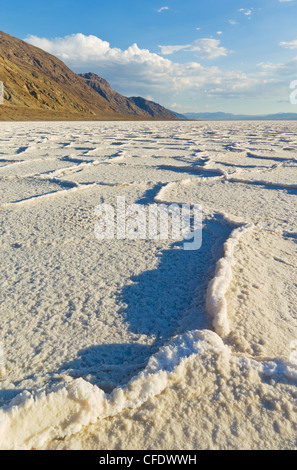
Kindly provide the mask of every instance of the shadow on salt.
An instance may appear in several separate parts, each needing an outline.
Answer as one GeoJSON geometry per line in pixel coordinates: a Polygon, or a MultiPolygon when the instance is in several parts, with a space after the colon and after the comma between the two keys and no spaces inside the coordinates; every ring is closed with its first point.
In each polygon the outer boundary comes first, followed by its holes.
{"type": "MultiPolygon", "coordinates": [[[[193,165],[193,166],[184,167],[165,165],[160,165],[155,167],[159,169],[159,170],[163,170],[170,171],[178,173],[184,173],[188,174],[202,177],[206,178],[210,178],[220,176],[222,176],[222,171],[218,169],[206,169],[198,168],[193,165]]],[[[197,165],[197,162],[195,162],[195,165],[197,165]]]]}
{"type": "Polygon", "coordinates": [[[137,276],[131,278],[132,284],[125,286],[119,296],[119,301],[126,306],[121,311],[124,323],[128,323],[129,331],[136,335],[145,335],[150,339],[149,344],[140,344],[136,338],[135,343],[94,345],[79,351],[75,359],[62,365],[59,372],[76,378],[80,377],[109,393],[116,387],[125,385],[129,380],[146,367],[149,359],[154,354],[163,346],[169,343],[172,338],[192,330],[203,329],[212,329],[211,320],[206,312],[205,303],[205,298],[207,287],[214,274],[217,261],[223,254],[223,245],[235,227],[228,223],[218,214],[216,218],[204,220],[202,247],[196,251],[189,251],[183,250],[183,242],[173,243],[169,249],[163,251],[158,255],[160,259],[157,269],[146,271],[137,276]]]}
{"type": "Polygon", "coordinates": [[[290,195],[296,196],[297,194],[297,185],[288,183],[288,184],[283,183],[271,182],[263,180],[251,180],[238,178],[234,177],[230,177],[227,183],[242,184],[253,187],[264,187],[265,189],[277,191],[284,191],[288,193],[290,195]]]}

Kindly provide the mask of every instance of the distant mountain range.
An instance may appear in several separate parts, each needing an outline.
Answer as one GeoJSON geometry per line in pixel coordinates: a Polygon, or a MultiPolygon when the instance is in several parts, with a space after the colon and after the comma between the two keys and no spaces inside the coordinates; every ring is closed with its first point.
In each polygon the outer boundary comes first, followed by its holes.
{"type": "Polygon", "coordinates": [[[4,85],[4,104],[0,106],[0,120],[101,120],[170,119],[174,120],[178,119],[175,114],[158,104],[140,97],[126,98],[112,89],[106,80],[92,73],[77,75],[56,57],[40,49],[5,33],[0,31],[0,80],[4,85]]]}
{"type": "Polygon", "coordinates": [[[280,113],[264,115],[238,115],[230,113],[217,112],[215,113],[188,113],[180,114],[176,113],[177,117],[186,119],[195,120],[200,120],[209,121],[213,120],[218,121],[249,120],[297,120],[297,113],[280,113]]]}

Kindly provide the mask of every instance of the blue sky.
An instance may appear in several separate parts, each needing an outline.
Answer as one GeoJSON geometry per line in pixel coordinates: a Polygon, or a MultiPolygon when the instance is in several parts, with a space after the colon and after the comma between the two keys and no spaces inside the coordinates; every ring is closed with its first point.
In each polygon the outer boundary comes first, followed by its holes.
{"type": "Polygon", "coordinates": [[[290,82],[297,79],[297,0],[210,0],[206,1],[192,0],[118,0],[102,1],[52,0],[51,2],[29,0],[23,1],[1,2],[0,29],[50,52],[60,58],[75,72],[94,72],[107,79],[114,89],[127,96],[138,95],[144,96],[178,112],[209,112],[220,111],[249,114],[262,114],[274,112],[297,112],[297,106],[290,103],[290,82]]]}

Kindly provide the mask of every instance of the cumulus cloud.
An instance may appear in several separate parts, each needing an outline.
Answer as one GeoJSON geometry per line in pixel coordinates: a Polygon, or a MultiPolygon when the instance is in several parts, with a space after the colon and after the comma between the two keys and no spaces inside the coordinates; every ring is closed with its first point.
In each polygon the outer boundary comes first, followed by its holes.
{"type": "Polygon", "coordinates": [[[41,48],[67,62],[68,65],[78,67],[87,64],[97,64],[104,68],[116,64],[124,65],[127,64],[141,64],[145,63],[153,65],[156,64],[160,67],[168,66],[169,61],[157,54],[153,53],[146,49],[141,49],[134,43],[124,51],[115,47],[111,47],[109,42],[103,40],[93,35],[87,36],[81,33],[77,33],[60,38],[48,39],[30,35],[24,41],[41,48]]]}
{"type": "Polygon", "coordinates": [[[187,45],[159,46],[163,55],[169,55],[175,52],[182,50],[186,51],[193,52],[200,58],[207,59],[213,59],[217,58],[221,56],[225,56],[228,54],[228,50],[220,45],[220,41],[218,39],[208,38],[203,38],[196,40],[192,43],[187,45]]]}
{"type": "MultiPolygon", "coordinates": [[[[221,96],[244,96],[248,97],[252,90],[256,93],[260,82],[259,77],[246,74],[239,70],[222,70],[216,66],[204,66],[197,62],[178,63],[146,49],[139,48],[137,44],[133,44],[125,50],[111,46],[110,43],[92,35],[74,34],[62,38],[48,39],[35,36],[29,36],[24,40],[51,53],[62,60],[73,70],[78,73],[91,71],[107,79],[116,90],[127,96],[135,95],[150,96],[156,101],[168,106],[174,97],[182,96],[186,93],[194,93],[210,97],[221,96]]],[[[227,54],[226,50],[219,45],[219,40],[197,40],[189,46],[170,46],[174,48],[186,47],[202,55],[216,57],[227,54]]]]}

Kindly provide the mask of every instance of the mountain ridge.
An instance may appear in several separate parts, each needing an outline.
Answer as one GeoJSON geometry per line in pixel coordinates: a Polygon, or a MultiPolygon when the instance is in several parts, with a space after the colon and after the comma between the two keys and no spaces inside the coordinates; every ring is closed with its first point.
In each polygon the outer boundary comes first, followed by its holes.
{"type": "Polygon", "coordinates": [[[96,91],[77,74],[72,71],[58,58],[22,40],[0,31],[0,80],[4,85],[4,104],[0,106],[0,121],[15,120],[126,120],[155,119],[139,110],[137,114],[125,113],[114,102],[110,101],[96,91]]]}
{"type": "Polygon", "coordinates": [[[112,105],[119,109],[122,113],[140,116],[152,117],[156,118],[173,120],[178,119],[174,113],[157,103],[141,97],[128,97],[124,96],[112,89],[110,85],[106,80],[94,73],[90,72],[89,73],[79,74],[79,76],[112,105]]]}
{"type": "Polygon", "coordinates": [[[4,84],[4,108],[0,107],[0,116],[4,118],[3,113],[10,111],[10,115],[20,115],[23,110],[37,114],[40,109],[42,115],[47,111],[51,113],[69,113],[69,115],[76,115],[80,114],[95,117],[113,116],[117,114],[106,101],[101,98],[77,77],[62,61],[38,48],[0,31],[0,79],[4,84]]]}

